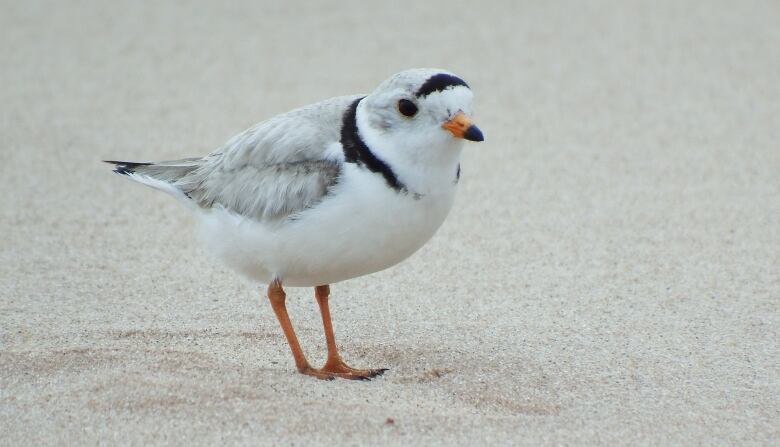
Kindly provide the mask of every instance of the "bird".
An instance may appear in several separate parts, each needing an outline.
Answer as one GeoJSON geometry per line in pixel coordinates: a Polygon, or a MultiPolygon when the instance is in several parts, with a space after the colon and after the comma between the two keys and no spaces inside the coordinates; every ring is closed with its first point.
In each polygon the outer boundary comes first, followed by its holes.
{"type": "Polygon", "coordinates": [[[433,236],[451,209],[461,172],[460,160],[465,140],[476,142],[484,141],[483,133],[472,121],[473,91],[463,79],[444,69],[421,68],[404,70],[383,81],[370,94],[341,96],[304,106],[262,121],[238,134],[207,156],[155,162],[104,161],[113,165],[113,172],[172,195],[192,211],[197,223],[197,234],[208,252],[240,274],[267,287],[267,298],[286,338],[298,373],[326,380],[337,378],[367,380],[383,374],[387,368],[361,369],[348,366],[337,350],[328,302],[331,284],[384,270],[408,258],[433,236]],[[312,367],[304,354],[287,312],[285,287],[312,287],[321,315],[327,346],[327,358],[322,368],[312,367]]]}

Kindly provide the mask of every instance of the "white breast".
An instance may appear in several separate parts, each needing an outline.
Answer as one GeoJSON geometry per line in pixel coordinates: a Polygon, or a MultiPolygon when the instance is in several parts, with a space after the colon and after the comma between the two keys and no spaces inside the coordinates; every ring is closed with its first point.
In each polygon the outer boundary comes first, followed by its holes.
{"type": "Polygon", "coordinates": [[[213,209],[199,213],[200,233],[207,248],[233,268],[252,279],[265,283],[279,277],[287,286],[313,286],[332,283],[375,272],[389,267],[407,258],[429,240],[440,226],[452,206],[455,188],[452,176],[437,192],[418,197],[412,192],[400,193],[389,187],[382,176],[346,162],[339,182],[324,201],[293,219],[272,223],[262,223],[246,219],[221,209],[213,209]]]}

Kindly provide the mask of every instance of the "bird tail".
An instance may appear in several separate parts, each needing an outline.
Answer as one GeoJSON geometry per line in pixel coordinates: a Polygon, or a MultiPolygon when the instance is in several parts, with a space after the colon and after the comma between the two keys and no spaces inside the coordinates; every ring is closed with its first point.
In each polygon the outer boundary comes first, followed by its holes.
{"type": "Polygon", "coordinates": [[[177,160],[158,162],[133,162],[109,160],[103,161],[114,165],[113,172],[126,176],[133,180],[172,195],[179,200],[190,202],[188,194],[180,185],[185,184],[182,180],[198,168],[202,163],[202,158],[189,158],[177,160]]]}

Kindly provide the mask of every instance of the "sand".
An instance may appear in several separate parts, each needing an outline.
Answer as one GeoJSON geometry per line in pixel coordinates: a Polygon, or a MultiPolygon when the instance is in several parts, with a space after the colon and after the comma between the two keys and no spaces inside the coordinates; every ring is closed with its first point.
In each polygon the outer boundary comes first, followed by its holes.
{"type": "MultiPolygon", "coordinates": [[[[293,5],[150,2],[4,2],[0,16],[0,242],[0,431],[3,445],[167,444],[176,445],[471,445],[475,443],[527,445],[778,445],[780,436],[780,6],[777,2],[436,2],[293,5]],[[384,377],[369,382],[319,381],[295,374],[290,353],[261,289],[202,255],[187,211],[169,197],[111,174],[101,159],[157,160],[205,154],[254,122],[321,98],[369,90],[393,72],[416,66],[443,66],[465,77],[476,93],[477,120],[487,141],[467,148],[456,207],[435,238],[410,260],[384,272],[334,285],[331,303],[337,338],[345,358],[354,365],[391,368],[384,377]]],[[[324,360],[325,343],[311,289],[289,289],[289,310],[312,363],[324,360]]]]}

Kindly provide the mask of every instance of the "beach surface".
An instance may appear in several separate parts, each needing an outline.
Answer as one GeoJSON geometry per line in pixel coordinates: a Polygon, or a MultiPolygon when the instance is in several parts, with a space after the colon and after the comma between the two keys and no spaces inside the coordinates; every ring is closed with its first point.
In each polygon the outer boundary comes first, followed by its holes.
{"type": "MultiPolygon", "coordinates": [[[[0,315],[0,431],[3,445],[594,445],[779,445],[780,439],[780,2],[647,2],[340,2],[336,5],[286,2],[2,2],[0,9],[0,315]],[[188,211],[166,195],[114,175],[100,159],[159,160],[205,155],[253,123],[327,97],[368,91],[397,70],[428,66],[447,68],[467,80],[475,93],[476,120],[487,141],[466,147],[457,201],[444,226],[424,248],[394,269],[332,285],[331,311],[342,356],[353,366],[390,368],[384,376],[368,382],[320,381],[297,374],[286,342],[260,285],[250,283],[202,253],[188,211]]],[[[303,347],[315,366],[325,359],[325,342],[312,289],[288,289],[288,306],[303,347]]]]}

